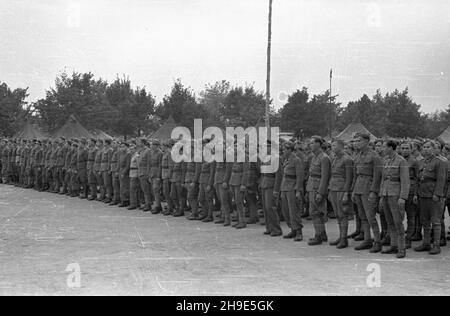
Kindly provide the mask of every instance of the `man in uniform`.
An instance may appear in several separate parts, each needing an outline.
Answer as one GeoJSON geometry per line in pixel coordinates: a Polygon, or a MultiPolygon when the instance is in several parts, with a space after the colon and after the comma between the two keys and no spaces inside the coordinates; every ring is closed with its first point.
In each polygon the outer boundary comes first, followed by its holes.
{"type": "Polygon", "coordinates": [[[78,167],[78,150],[80,146],[79,141],[75,139],[72,144],[73,149],[70,161],[70,175],[71,197],[79,197],[79,192],[80,186],[79,187],[78,167]]]}
{"type": "Polygon", "coordinates": [[[133,141],[131,143],[132,147],[130,150],[131,155],[130,166],[130,171],[129,175],[130,179],[130,205],[127,210],[134,210],[138,209],[139,205],[139,193],[138,195],[140,185],[139,174],[139,157],[141,148],[133,141]]]}
{"type": "MultiPolygon", "coordinates": [[[[186,201],[184,201],[184,197],[183,193],[182,188],[184,181],[186,169],[186,164],[183,160],[179,162],[173,162],[173,164],[170,181],[171,185],[170,190],[170,195],[172,200],[174,204],[174,208],[175,210],[173,214],[174,217],[180,217],[184,216],[186,209],[185,207],[186,201]]],[[[179,154],[183,156],[183,148],[180,148],[179,154]]]]}
{"type": "Polygon", "coordinates": [[[282,163],[282,179],[280,187],[281,197],[282,202],[283,216],[291,230],[289,234],[284,237],[287,239],[293,239],[298,242],[303,241],[303,235],[302,231],[303,227],[301,218],[303,206],[298,207],[297,202],[303,203],[304,189],[303,185],[304,181],[304,167],[303,163],[298,156],[294,154],[295,144],[291,142],[286,142],[284,145],[284,159],[282,163]]]}
{"type": "Polygon", "coordinates": [[[173,167],[174,163],[171,156],[172,143],[171,139],[162,144],[164,149],[162,156],[161,165],[161,169],[162,189],[164,197],[167,203],[167,209],[161,213],[166,216],[174,214],[174,203],[171,194],[171,182],[173,167]]]}
{"type": "Polygon", "coordinates": [[[236,206],[238,218],[238,223],[232,226],[238,229],[246,228],[246,225],[244,213],[244,193],[241,189],[244,163],[237,161],[237,146],[235,146],[235,160],[233,164],[230,178],[229,183],[234,199],[236,206]]]}
{"type": "Polygon", "coordinates": [[[90,192],[89,193],[88,200],[91,201],[96,199],[97,197],[97,177],[96,172],[98,172],[99,164],[97,163],[96,165],[96,158],[98,150],[96,146],[96,140],[92,138],[89,143],[88,153],[87,172],[88,184],[90,192]]]}
{"type": "Polygon", "coordinates": [[[65,169],[65,161],[68,149],[68,147],[65,138],[60,138],[59,151],[58,149],[57,158],[57,171],[58,175],[56,188],[57,186],[57,192],[55,193],[61,193],[61,187],[64,187],[65,169]]]}
{"type": "Polygon", "coordinates": [[[112,183],[111,166],[111,160],[113,152],[111,145],[112,141],[109,139],[105,139],[105,147],[102,154],[102,158],[100,170],[101,170],[106,197],[101,201],[107,204],[111,203],[112,199],[113,191],[112,183]]]}
{"type": "Polygon", "coordinates": [[[144,196],[145,204],[140,207],[140,210],[147,212],[151,211],[151,186],[149,182],[149,169],[151,154],[148,141],[144,138],[139,139],[139,149],[138,172],[140,187],[142,191],[144,196]]]}
{"type": "Polygon", "coordinates": [[[79,186],[79,192],[80,190],[79,198],[83,199],[87,199],[89,194],[88,181],[88,173],[87,168],[89,157],[88,150],[86,146],[88,141],[83,137],[80,141],[80,145],[77,154],[77,166],[79,186]]]}
{"type": "Polygon", "coordinates": [[[424,161],[419,174],[419,193],[420,217],[424,232],[422,245],[413,250],[420,252],[428,251],[432,255],[436,255],[441,252],[439,243],[441,235],[441,222],[442,214],[441,199],[445,196],[444,191],[447,178],[447,168],[440,159],[435,156],[434,151],[435,144],[429,141],[424,144],[422,153],[424,157],[424,161]],[[431,231],[433,228],[434,241],[433,247],[431,247],[431,231]]]}
{"type": "Polygon", "coordinates": [[[44,163],[44,152],[41,141],[38,141],[34,159],[35,165],[35,190],[40,191],[42,191],[42,175],[44,163]]]}
{"type": "Polygon", "coordinates": [[[380,228],[376,216],[376,207],[378,203],[378,197],[381,179],[381,161],[378,155],[372,150],[369,147],[370,135],[363,133],[359,133],[356,138],[356,142],[359,152],[355,159],[353,190],[352,199],[357,205],[359,217],[361,218],[361,224],[364,235],[364,241],[358,246],[354,250],[363,250],[370,249],[371,254],[381,252],[382,248],[381,243],[380,228]],[[374,236],[374,244],[371,240],[371,229],[374,236]]]}
{"type": "Polygon", "coordinates": [[[322,242],[327,242],[328,238],[326,233],[325,224],[327,220],[327,199],[328,187],[331,174],[331,164],[330,159],[327,154],[323,152],[322,146],[324,141],[320,136],[312,136],[310,143],[310,147],[313,154],[314,155],[310,163],[308,183],[306,188],[308,196],[309,206],[309,212],[312,218],[315,231],[315,237],[309,240],[308,245],[313,246],[322,244],[322,242]]]}
{"type": "MultiPolygon", "coordinates": [[[[103,140],[98,139],[96,143],[97,149],[95,156],[93,169],[96,177],[96,183],[99,187],[99,194],[96,200],[99,201],[103,201],[105,198],[106,192],[103,180],[103,176],[102,174],[101,167],[103,156],[104,148],[104,144],[103,140]]],[[[96,196],[95,194],[94,197],[96,196]]]]}
{"type": "Polygon", "coordinates": [[[130,176],[129,178],[130,171],[131,157],[132,153],[130,149],[130,145],[125,141],[122,141],[119,156],[119,168],[120,190],[120,202],[119,207],[128,207],[130,204],[130,176]]]}
{"type": "Polygon", "coordinates": [[[383,254],[397,254],[397,258],[403,258],[406,256],[405,237],[405,232],[403,222],[405,215],[405,205],[409,195],[410,185],[409,170],[409,166],[404,158],[397,154],[397,142],[390,140],[384,144],[385,159],[382,174],[382,180],[380,189],[381,201],[387,222],[391,241],[391,246],[387,249],[382,251],[383,254]]]}
{"type": "MultiPolygon", "coordinates": [[[[215,169],[216,165],[215,161],[209,162],[203,161],[201,166],[201,170],[199,178],[199,189],[198,202],[200,205],[202,210],[199,219],[205,222],[213,222],[214,220],[213,216],[214,206],[214,183],[215,169]]],[[[206,146],[210,141],[209,139],[203,141],[203,146],[206,146]]]]}
{"type": "Polygon", "coordinates": [[[75,153],[74,150],[73,141],[68,139],[67,144],[67,151],[65,159],[64,168],[64,182],[63,187],[62,194],[71,195],[72,193],[72,189],[70,180],[71,178],[71,172],[70,163],[72,159],[72,157],[75,153]]]}
{"type": "MultiPolygon", "coordinates": [[[[162,153],[160,149],[160,142],[156,139],[152,141],[150,154],[149,169],[149,184],[150,182],[154,198],[154,206],[152,209],[152,214],[158,214],[162,212],[161,201],[161,187],[162,189],[161,176],[162,169],[161,167],[162,153]]],[[[181,194],[182,184],[180,180],[178,183],[180,190],[180,196],[181,194]]],[[[182,209],[179,211],[183,211],[184,216],[184,210],[182,209]]]]}
{"type": "Polygon", "coordinates": [[[247,202],[250,212],[250,216],[246,223],[249,224],[254,224],[259,223],[258,209],[257,202],[258,189],[260,174],[260,169],[258,161],[256,155],[253,157],[251,157],[247,146],[246,151],[246,155],[247,159],[244,165],[243,175],[241,188],[245,193],[245,199],[247,202]]]}
{"type": "Polygon", "coordinates": [[[410,189],[407,201],[405,207],[407,219],[406,242],[405,240],[406,248],[407,249],[411,248],[411,244],[413,236],[415,232],[416,226],[416,219],[418,215],[418,182],[420,166],[419,162],[412,156],[412,146],[410,142],[405,142],[401,144],[402,156],[406,161],[408,165],[409,174],[410,182],[410,189]]]}
{"type": "MultiPolygon", "coordinates": [[[[221,218],[214,223],[218,224],[222,224],[225,226],[231,226],[231,204],[229,192],[228,183],[231,173],[232,163],[226,161],[226,151],[224,148],[224,162],[216,162],[216,167],[214,179],[214,185],[217,196],[220,202],[221,208],[221,218]]],[[[224,147],[227,145],[224,141],[224,147]]]]}
{"type": "MultiPolygon", "coordinates": [[[[201,157],[196,156],[199,154],[194,151],[194,157],[191,161],[186,164],[186,171],[184,180],[185,182],[185,187],[187,190],[187,197],[189,205],[191,209],[191,214],[188,218],[188,220],[200,220],[198,209],[199,180],[202,164],[201,162],[194,162],[201,160],[201,157]]],[[[192,148],[194,148],[194,140],[192,143],[192,148]]]]}
{"type": "Polygon", "coordinates": [[[112,200],[110,204],[112,206],[118,205],[120,202],[120,186],[119,165],[119,159],[120,153],[119,146],[118,142],[114,140],[112,143],[111,170],[112,183],[113,191],[113,196],[112,200]]]}
{"type": "Polygon", "coordinates": [[[331,165],[331,177],[329,187],[329,200],[336,214],[339,227],[339,238],[335,241],[330,243],[331,246],[335,246],[339,249],[348,248],[348,241],[347,237],[348,233],[348,225],[349,227],[348,218],[351,213],[351,209],[350,205],[351,201],[351,188],[353,180],[353,161],[350,156],[347,155],[344,150],[345,142],[338,140],[332,143],[332,150],[334,154],[331,165]]]}

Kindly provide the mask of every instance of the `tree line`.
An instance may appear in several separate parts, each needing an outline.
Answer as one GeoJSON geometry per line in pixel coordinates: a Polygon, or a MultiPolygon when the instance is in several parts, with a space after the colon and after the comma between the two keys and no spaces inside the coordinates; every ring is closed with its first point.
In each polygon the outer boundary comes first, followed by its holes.
{"type": "MultiPolygon", "coordinates": [[[[142,133],[149,134],[156,129],[171,115],[179,125],[193,128],[194,118],[202,118],[205,126],[254,126],[264,121],[265,107],[265,98],[263,92],[257,90],[252,86],[235,86],[225,80],[206,85],[198,95],[190,88],[184,85],[180,79],[176,80],[170,90],[158,104],[147,87],[133,87],[128,77],[117,77],[111,84],[101,78],[97,78],[91,73],[63,72],[57,76],[53,87],[47,90],[44,98],[30,103],[26,101],[28,94],[28,88],[18,88],[13,90],[5,83],[0,83],[0,135],[12,136],[20,129],[25,120],[31,119],[39,124],[45,131],[52,133],[62,126],[70,115],[75,115],[87,129],[100,129],[117,136],[134,137],[142,133]]],[[[330,130],[335,133],[341,131],[351,122],[361,122],[377,137],[436,137],[450,125],[450,105],[444,110],[431,113],[423,113],[419,104],[415,103],[409,95],[407,87],[402,91],[397,90],[383,94],[379,90],[371,97],[365,94],[359,99],[348,103],[345,107],[326,91],[311,96],[307,88],[303,87],[291,93],[288,97],[286,104],[278,110],[271,107],[271,125],[280,127],[282,131],[291,132],[297,137],[308,137],[314,135],[329,136],[330,130]]]]}

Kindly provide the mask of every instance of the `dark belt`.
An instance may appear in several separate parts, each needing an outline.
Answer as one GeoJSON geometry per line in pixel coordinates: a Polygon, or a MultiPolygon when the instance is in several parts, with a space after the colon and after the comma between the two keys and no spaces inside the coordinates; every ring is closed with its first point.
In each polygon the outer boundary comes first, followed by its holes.
{"type": "Polygon", "coordinates": [[[297,179],[296,175],[284,175],[285,178],[290,179],[296,180],[297,179]]]}
{"type": "Polygon", "coordinates": [[[400,179],[398,178],[384,178],[385,181],[398,182],[400,182],[400,179]]]}
{"type": "Polygon", "coordinates": [[[312,174],[308,177],[320,179],[322,177],[319,175],[312,175],[312,174]]]}
{"type": "Polygon", "coordinates": [[[130,170],[138,170],[138,168],[130,168],[130,170]]]}
{"type": "Polygon", "coordinates": [[[436,182],[436,179],[432,178],[424,178],[420,180],[420,183],[427,183],[436,182]]]}

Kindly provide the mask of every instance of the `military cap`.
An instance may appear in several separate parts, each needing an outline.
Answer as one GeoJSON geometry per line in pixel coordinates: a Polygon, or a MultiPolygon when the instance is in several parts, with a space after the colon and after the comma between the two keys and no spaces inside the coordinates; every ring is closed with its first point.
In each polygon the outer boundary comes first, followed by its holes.
{"type": "Polygon", "coordinates": [[[73,142],[71,140],[67,140],[67,144],[70,145],[72,145],[73,142]]]}
{"type": "Polygon", "coordinates": [[[86,138],[81,138],[80,141],[80,143],[85,144],[86,144],[87,141],[86,138]]]}

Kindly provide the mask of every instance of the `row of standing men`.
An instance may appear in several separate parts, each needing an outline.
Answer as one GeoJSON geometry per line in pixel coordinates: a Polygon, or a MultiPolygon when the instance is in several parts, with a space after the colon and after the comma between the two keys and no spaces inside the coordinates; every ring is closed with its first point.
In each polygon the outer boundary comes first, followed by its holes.
{"type": "Polygon", "coordinates": [[[259,222],[258,203],[262,206],[266,229],[265,234],[273,237],[282,236],[281,219],[286,221],[291,231],[284,238],[303,241],[303,218],[309,216],[313,223],[315,234],[308,242],[312,247],[328,241],[325,225],[330,207],[338,219],[339,237],[329,243],[339,249],[349,247],[349,237],[361,242],[355,250],[368,250],[373,253],[395,254],[402,259],[414,241],[424,240],[415,250],[438,254],[445,241],[444,211],[449,193],[447,175],[449,162],[442,155],[442,147],[439,143],[430,141],[423,144],[422,155],[414,142],[377,141],[372,150],[369,135],[357,134],[351,144],[336,140],[328,148],[321,137],[313,136],[305,149],[302,143],[284,142],[281,147],[278,169],[271,173],[261,173],[261,162],[173,162],[171,155],[173,141],[161,143],[157,140],[140,139],[128,141],[72,139],[38,140],[3,140],[0,145],[2,181],[24,187],[98,201],[134,210],[181,217],[189,210],[188,220],[214,221],[214,211],[219,213],[216,223],[235,227],[239,229],[259,222]],[[356,231],[348,237],[349,220],[356,218],[356,231]],[[407,216],[407,230],[402,222],[407,216]],[[164,199],[167,204],[164,210],[161,203],[164,199]],[[383,250],[382,245],[390,246],[383,250]]]}

